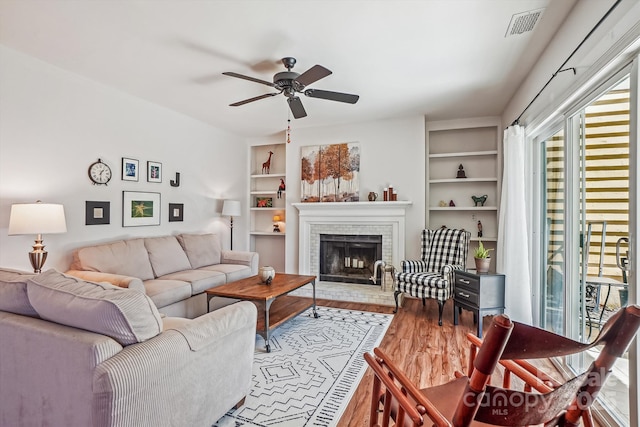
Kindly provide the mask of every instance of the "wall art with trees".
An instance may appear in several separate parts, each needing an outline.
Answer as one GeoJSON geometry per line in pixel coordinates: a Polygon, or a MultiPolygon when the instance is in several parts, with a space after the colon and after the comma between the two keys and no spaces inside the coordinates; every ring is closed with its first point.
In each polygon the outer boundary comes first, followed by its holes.
{"type": "Polygon", "coordinates": [[[356,142],[301,147],[301,202],[359,202],[360,144],[356,142]]]}

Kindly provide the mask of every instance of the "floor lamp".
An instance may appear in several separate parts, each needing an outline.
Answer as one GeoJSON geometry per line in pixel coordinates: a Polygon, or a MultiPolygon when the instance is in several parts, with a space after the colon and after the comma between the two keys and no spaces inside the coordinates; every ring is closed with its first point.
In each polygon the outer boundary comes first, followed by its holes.
{"type": "Polygon", "coordinates": [[[240,202],[235,200],[225,200],[223,204],[222,216],[230,216],[230,238],[231,242],[230,249],[233,250],[233,217],[236,216],[236,217],[241,215],[241,209],[240,202]]]}
{"type": "Polygon", "coordinates": [[[16,204],[12,205],[9,223],[8,235],[15,235],[36,234],[35,244],[33,245],[33,249],[29,254],[30,261],[35,273],[40,273],[44,265],[47,258],[48,252],[44,250],[42,234],[63,233],[67,231],[63,205],[59,204],[49,204],[38,201],[37,203],[27,204],[16,204]]]}

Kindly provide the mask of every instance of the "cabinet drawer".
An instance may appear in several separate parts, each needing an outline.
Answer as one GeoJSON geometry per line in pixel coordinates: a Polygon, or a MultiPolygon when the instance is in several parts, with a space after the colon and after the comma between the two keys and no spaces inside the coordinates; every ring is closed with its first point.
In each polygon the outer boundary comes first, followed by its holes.
{"type": "Polygon", "coordinates": [[[455,300],[461,302],[466,302],[466,303],[477,307],[479,303],[479,294],[460,287],[456,287],[455,292],[455,300]]]}
{"type": "Polygon", "coordinates": [[[480,288],[480,284],[478,278],[474,277],[470,277],[465,275],[456,274],[455,278],[455,285],[456,289],[460,288],[464,288],[478,293],[480,288]]]}

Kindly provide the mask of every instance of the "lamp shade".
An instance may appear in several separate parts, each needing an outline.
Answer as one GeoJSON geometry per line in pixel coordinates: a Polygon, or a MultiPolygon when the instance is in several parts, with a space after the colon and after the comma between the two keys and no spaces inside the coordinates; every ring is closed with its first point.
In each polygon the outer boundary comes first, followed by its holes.
{"type": "Polygon", "coordinates": [[[8,232],[9,235],[35,234],[44,234],[63,233],[67,231],[63,204],[58,204],[36,203],[30,204],[12,204],[8,232]]]}
{"type": "Polygon", "coordinates": [[[273,217],[273,221],[276,222],[277,222],[281,221],[281,217],[278,215],[274,215],[273,217]]]}
{"type": "Polygon", "coordinates": [[[240,201],[232,200],[225,200],[223,204],[222,215],[223,216],[225,216],[236,217],[241,215],[241,208],[240,201]]]}

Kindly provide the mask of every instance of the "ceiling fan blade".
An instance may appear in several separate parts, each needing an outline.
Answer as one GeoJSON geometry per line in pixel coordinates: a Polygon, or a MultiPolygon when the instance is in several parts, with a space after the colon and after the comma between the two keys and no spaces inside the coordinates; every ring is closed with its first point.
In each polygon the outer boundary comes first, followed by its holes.
{"type": "Polygon", "coordinates": [[[274,96],[280,94],[278,93],[268,93],[270,94],[266,94],[240,101],[230,104],[230,106],[239,106],[252,102],[274,96]]]}
{"type": "Polygon", "coordinates": [[[221,74],[225,75],[238,78],[243,79],[262,84],[264,84],[271,87],[275,87],[274,83],[259,79],[232,72],[224,72],[221,74]]]}
{"type": "Polygon", "coordinates": [[[287,98],[287,101],[294,117],[296,119],[302,118],[307,116],[307,114],[305,110],[299,97],[290,97],[292,98],[287,98]]]}
{"type": "Polygon", "coordinates": [[[347,103],[354,104],[359,100],[359,96],[357,95],[335,92],[322,90],[312,89],[308,89],[304,91],[305,95],[310,97],[330,100],[347,103]]]}
{"type": "Polygon", "coordinates": [[[304,86],[306,86],[330,75],[332,72],[324,67],[319,65],[315,65],[300,75],[296,79],[297,82],[304,86]]]}

